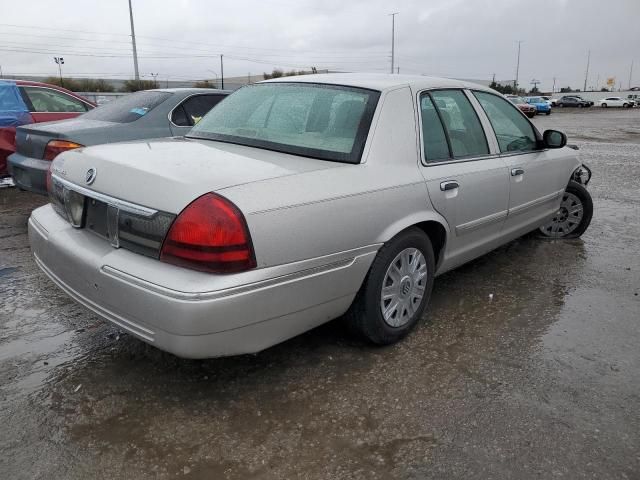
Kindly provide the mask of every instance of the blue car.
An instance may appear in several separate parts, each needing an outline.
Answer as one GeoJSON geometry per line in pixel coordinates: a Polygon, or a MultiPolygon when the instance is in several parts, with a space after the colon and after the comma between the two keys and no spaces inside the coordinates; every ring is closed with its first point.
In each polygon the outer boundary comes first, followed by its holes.
{"type": "Polygon", "coordinates": [[[547,115],[551,115],[551,106],[548,101],[541,97],[530,97],[526,98],[527,103],[535,106],[537,115],[543,113],[547,115]]]}

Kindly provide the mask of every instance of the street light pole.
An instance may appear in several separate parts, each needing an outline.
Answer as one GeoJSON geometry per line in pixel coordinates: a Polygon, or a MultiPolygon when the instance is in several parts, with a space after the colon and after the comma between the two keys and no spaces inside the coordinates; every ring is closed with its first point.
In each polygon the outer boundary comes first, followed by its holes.
{"type": "MultiPolygon", "coordinates": [[[[632,59],[630,70],[629,77],[629,82],[628,87],[630,91],[632,83],[632,78],[634,62],[632,59]]],[[[0,70],[0,76],[1,74],[1,68],[0,70]]]]}
{"type": "Polygon", "coordinates": [[[128,1],[129,5],[130,18],[131,32],[133,52],[134,68],[135,80],[138,81],[140,80],[139,74],[137,53],[135,36],[134,23],[132,9],[132,5],[131,0],[128,1]]]}
{"type": "Polygon", "coordinates": [[[159,86],[157,82],[157,76],[160,74],[158,73],[150,73],[150,74],[153,78],[154,84],[154,88],[158,88],[159,86]]]}
{"type": "Polygon", "coordinates": [[[54,60],[55,62],[58,66],[59,72],[59,76],[60,86],[63,87],[63,83],[61,71],[61,65],[64,64],[64,58],[62,57],[54,57],[54,60]]]}
{"type": "Polygon", "coordinates": [[[589,49],[588,54],[587,63],[584,82],[583,91],[586,91],[587,86],[587,82],[589,70],[590,62],[590,51],[589,49]]]}
{"type": "Polygon", "coordinates": [[[388,15],[392,16],[392,26],[391,47],[391,74],[395,73],[394,72],[395,52],[395,17],[398,13],[399,12],[395,12],[388,15]]]}
{"type": "Polygon", "coordinates": [[[523,43],[520,39],[518,42],[517,40],[518,46],[517,62],[516,71],[516,76],[514,82],[514,86],[515,92],[513,93],[517,94],[518,87],[519,69],[520,58],[521,48],[521,43],[523,43]]]}
{"type": "Polygon", "coordinates": [[[221,77],[221,88],[223,91],[224,87],[224,79],[223,60],[223,54],[220,54],[220,59],[221,77]]]}

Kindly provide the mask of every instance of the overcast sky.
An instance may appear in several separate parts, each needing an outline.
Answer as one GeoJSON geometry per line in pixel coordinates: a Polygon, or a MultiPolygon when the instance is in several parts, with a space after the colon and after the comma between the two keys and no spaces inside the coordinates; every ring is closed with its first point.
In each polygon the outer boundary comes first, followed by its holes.
{"type": "MultiPolygon", "coordinates": [[[[517,41],[522,39],[519,84],[528,88],[531,79],[538,79],[546,91],[557,77],[556,87],[571,85],[574,89],[583,87],[588,50],[592,51],[588,86],[602,86],[608,77],[615,77],[626,89],[632,60],[635,64],[634,85],[640,85],[640,0],[403,0],[238,0],[219,2],[208,0],[133,0],[134,16],[141,76],[158,73],[158,79],[192,79],[213,78],[221,72],[218,54],[224,54],[224,76],[256,74],[276,68],[284,69],[317,67],[348,71],[388,72],[390,68],[391,20],[388,14],[396,11],[396,57],[400,72],[474,79],[514,79],[516,67],[517,41]]],[[[5,74],[58,74],[53,55],[65,57],[63,75],[133,78],[133,73],[127,0],[30,0],[26,1],[0,0],[0,64],[5,74]]]]}

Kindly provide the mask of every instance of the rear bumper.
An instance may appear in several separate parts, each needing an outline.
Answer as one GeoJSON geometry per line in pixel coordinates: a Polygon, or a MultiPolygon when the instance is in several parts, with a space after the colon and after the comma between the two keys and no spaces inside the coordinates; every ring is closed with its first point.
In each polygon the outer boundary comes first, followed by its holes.
{"type": "Polygon", "coordinates": [[[204,358],[257,352],[310,329],[342,314],[348,309],[368,270],[378,248],[372,246],[319,258],[232,275],[212,275],[180,268],[121,249],[115,249],[102,239],[87,231],[74,229],[47,205],[34,211],[29,221],[29,236],[36,263],[56,284],[77,301],[104,318],[142,340],[159,348],[184,358],[204,358]]]}
{"type": "Polygon", "coordinates": [[[8,157],[8,166],[9,172],[13,178],[16,185],[22,189],[45,195],[47,194],[46,180],[47,172],[52,162],[46,160],[30,158],[18,153],[14,153],[8,157]]]}

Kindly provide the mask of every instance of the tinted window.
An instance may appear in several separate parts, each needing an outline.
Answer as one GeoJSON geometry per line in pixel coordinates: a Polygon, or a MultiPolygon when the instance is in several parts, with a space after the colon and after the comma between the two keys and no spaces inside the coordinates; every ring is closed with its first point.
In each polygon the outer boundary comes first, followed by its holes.
{"type": "Polygon", "coordinates": [[[184,109],[182,105],[177,105],[172,112],[171,117],[171,122],[177,126],[192,126],[192,124],[184,109]]]}
{"type": "Polygon", "coordinates": [[[207,115],[192,129],[189,136],[241,144],[323,159],[353,163],[359,162],[375,107],[379,96],[379,92],[358,88],[316,84],[277,82],[244,87],[228,97],[207,115]]]}
{"type": "Polygon", "coordinates": [[[21,87],[33,107],[33,112],[86,112],[88,108],[87,104],[67,94],[47,88],[33,87],[26,86],[21,87]]]}
{"type": "Polygon", "coordinates": [[[191,126],[197,123],[216,105],[225,97],[222,95],[198,95],[189,98],[182,103],[191,126]]]}
{"type": "Polygon", "coordinates": [[[437,90],[430,93],[444,124],[449,140],[453,157],[461,157],[485,155],[490,153],[484,132],[474,109],[467,97],[461,90],[437,90]]]}
{"type": "Polygon", "coordinates": [[[503,98],[495,95],[483,92],[473,92],[485,112],[494,130],[500,147],[500,152],[524,151],[528,151],[536,149],[537,145],[536,135],[533,127],[517,108],[503,98]]]}
{"type": "Polygon", "coordinates": [[[148,113],[154,108],[172,95],[172,93],[157,91],[139,91],[104,104],[85,114],[83,118],[88,119],[99,120],[120,123],[129,123],[137,120],[148,113]]]}
{"type": "Polygon", "coordinates": [[[450,154],[446,136],[443,126],[430,96],[424,93],[420,98],[421,104],[422,127],[423,135],[423,140],[426,162],[432,162],[442,160],[446,160],[450,158],[450,154]]]}

